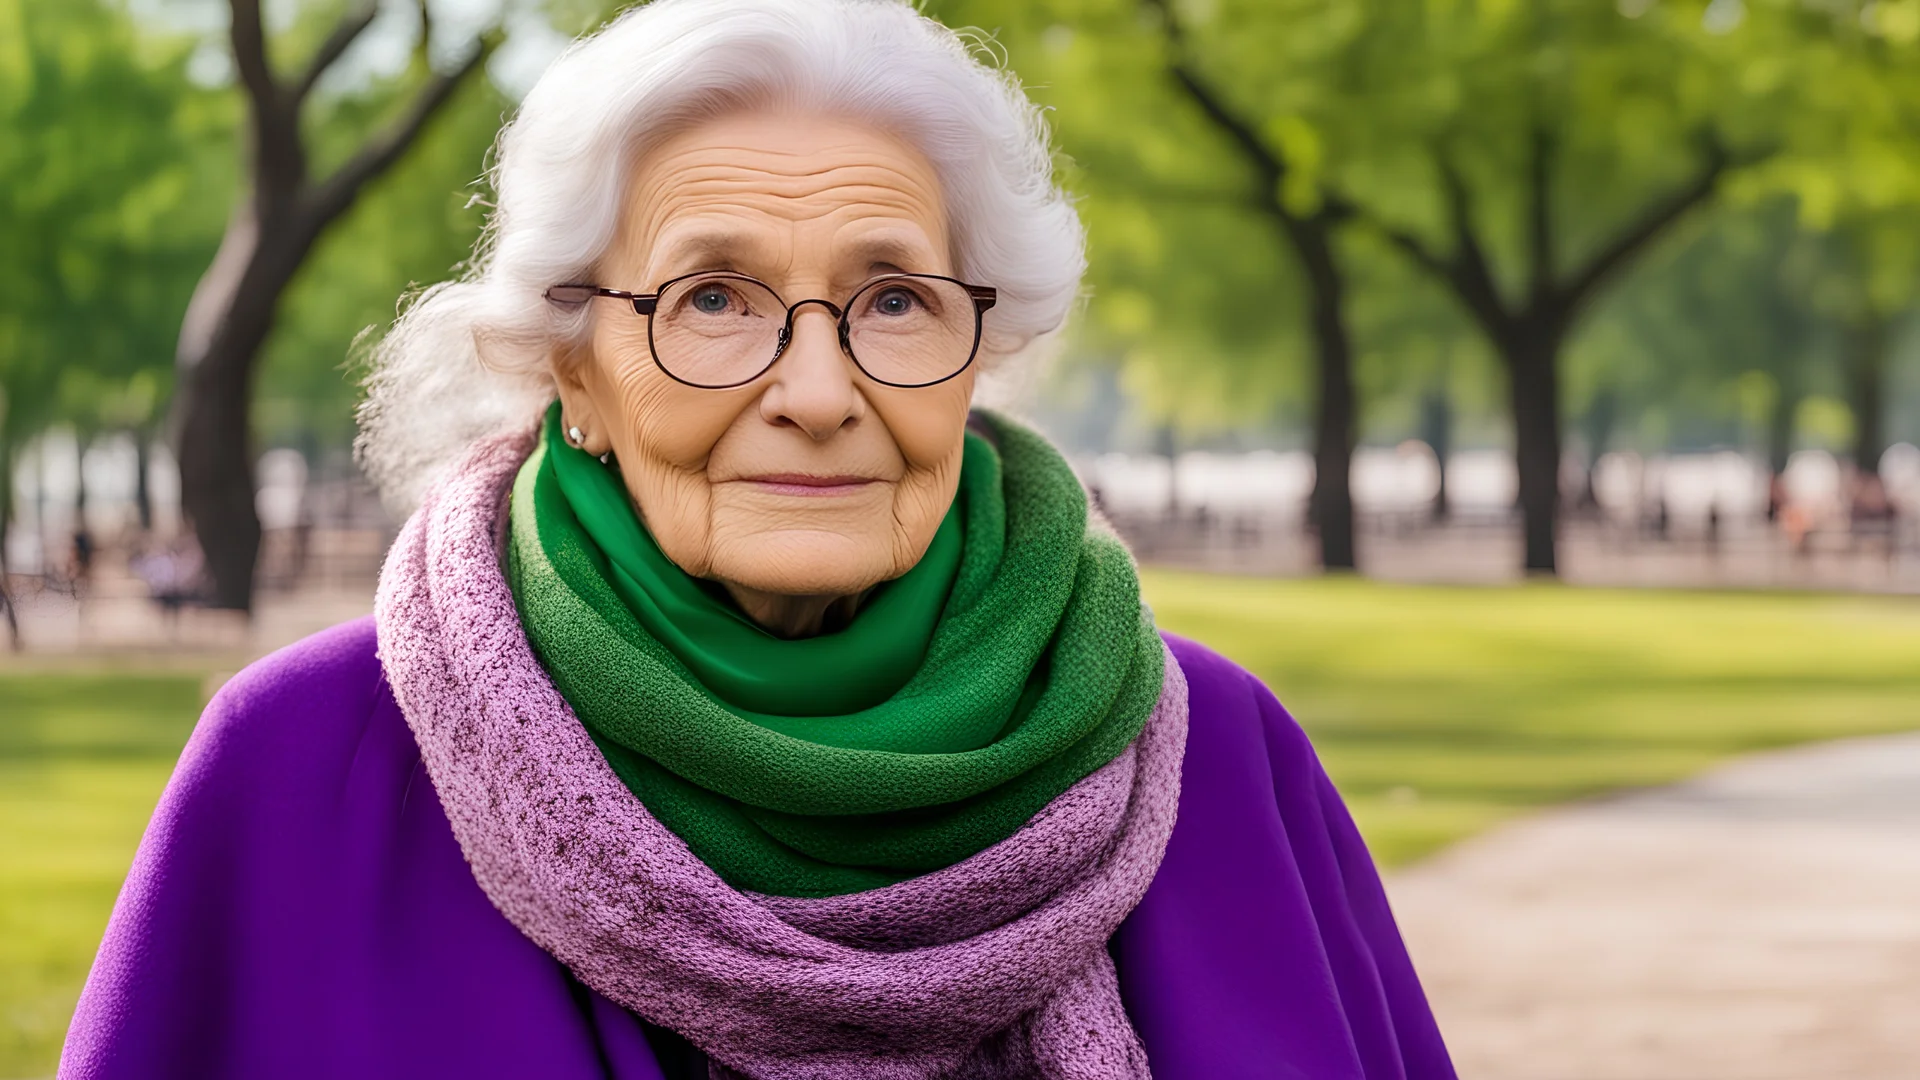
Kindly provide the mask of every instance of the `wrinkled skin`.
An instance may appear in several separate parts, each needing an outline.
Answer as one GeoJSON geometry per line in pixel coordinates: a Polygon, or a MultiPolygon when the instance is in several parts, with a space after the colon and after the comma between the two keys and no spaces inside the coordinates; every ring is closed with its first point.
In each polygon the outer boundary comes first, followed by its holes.
{"type": "MultiPolygon", "coordinates": [[[[579,428],[589,453],[612,452],[645,524],[670,559],[691,575],[721,582],[749,616],[782,637],[807,636],[849,615],[865,590],[905,573],[921,558],[955,495],[975,368],[932,388],[901,389],[872,382],[840,349],[834,317],[817,304],[800,308],[792,344],[770,370],[745,386],[724,390],[697,389],[672,380],[651,360],[645,319],[617,300],[601,299],[591,340],[554,355],[564,423],[579,428]],[[848,480],[821,488],[766,480],[771,477],[848,480]]],[[[750,111],[710,121],[672,137],[646,154],[631,179],[619,232],[597,270],[597,284],[635,292],[652,292],[664,281],[698,270],[732,270],[764,280],[789,303],[812,297],[840,304],[875,273],[955,273],[939,178],[917,150],[875,128],[825,117],[750,111]]]]}

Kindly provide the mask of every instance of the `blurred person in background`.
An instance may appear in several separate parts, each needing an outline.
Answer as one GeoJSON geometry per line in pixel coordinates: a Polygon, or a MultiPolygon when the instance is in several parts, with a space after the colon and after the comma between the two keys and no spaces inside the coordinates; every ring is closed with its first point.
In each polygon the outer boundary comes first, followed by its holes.
{"type": "Polygon", "coordinates": [[[1012,418],[972,408],[978,375],[1032,361],[1068,317],[1084,270],[1081,223],[1053,180],[1045,126],[1012,78],[980,63],[958,36],[895,0],[658,0],[575,45],[544,75],[499,141],[492,226],[471,275],[418,297],[376,353],[360,446],[370,475],[413,513],[384,567],[375,614],[271,655],[228,683],[209,706],[150,825],[78,1007],[62,1064],[63,1077],[651,1077],[1442,1078],[1454,1075],[1363,843],[1299,728],[1258,680],[1200,645],[1157,633],[1126,549],[1089,519],[1089,499],[1056,449],[1012,418]]]}
{"type": "Polygon", "coordinates": [[[1878,544],[1889,561],[1897,552],[1897,510],[1889,496],[1885,482],[1876,472],[1862,472],[1856,477],[1849,502],[1849,522],[1852,541],[1856,547],[1864,542],[1878,544]]]}
{"type": "Polygon", "coordinates": [[[76,526],[71,535],[68,564],[68,582],[76,599],[86,592],[90,584],[96,545],[91,531],[83,523],[76,526]]]}
{"type": "Polygon", "coordinates": [[[202,591],[203,562],[199,548],[189,533],[184,532],[164,542],[147,533],[142,548],[129,559],[129,571],[142,582],[169,627],[177,625],[181,610],[198,599],[202,591]]]}

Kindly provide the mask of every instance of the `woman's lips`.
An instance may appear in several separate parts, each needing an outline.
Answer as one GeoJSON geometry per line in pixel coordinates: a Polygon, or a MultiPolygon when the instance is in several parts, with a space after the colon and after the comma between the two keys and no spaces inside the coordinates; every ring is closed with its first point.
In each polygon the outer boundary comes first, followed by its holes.
{"type": "Polygon", "coordinates": [[[743,478],[746,482],[771,493],[805,497],[819,497],[851,494],[877,481],[873,478],[854,476],[815,476],[804,474],[768,474],[743,478]]]}

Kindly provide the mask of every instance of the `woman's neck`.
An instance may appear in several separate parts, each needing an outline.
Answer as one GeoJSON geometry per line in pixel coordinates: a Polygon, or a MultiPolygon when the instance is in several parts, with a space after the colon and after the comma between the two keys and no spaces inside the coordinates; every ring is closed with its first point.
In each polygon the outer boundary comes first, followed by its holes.
{"type": "Polygon", "coordinates": [[[839,596],[798,596],[766,592],[724,582],[725,589],[743,612],[758,625],[777,637],[788,639],[807,638],[844,627],[853,618],[864,593],[839,596]]]}

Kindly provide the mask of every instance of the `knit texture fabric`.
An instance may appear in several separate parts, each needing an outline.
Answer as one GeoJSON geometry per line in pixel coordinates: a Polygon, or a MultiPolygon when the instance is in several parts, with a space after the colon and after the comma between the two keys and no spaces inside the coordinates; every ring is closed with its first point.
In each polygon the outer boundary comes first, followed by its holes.
{"type": "MultiPolygon", "coordinates": [[[[553,474],[536,485],[535,510],[547,546],[578,548],[611,589],[592,588],[578,595],[590,604],[618,603],[610,618],[624,626],[626,615],[686,667],[692,680],[730,711],[795,736],[844,745],[866,743],[881,732],[864,732],[846,716],[881,704],[905,686],[923,662],[960,567],[967,508],[980,499],[1002,502],[994,450],[980,435],[968,431],[958,493],[920,559],[905,574],[868,591],[859,604],[858,616],[831,631],[785,641],[753,622],[717,583],[694,578],[667,558],[636,512],[617,459],[603,460],[565,441],[557,401],[549,411],[540,449],[524,468],[553,474]],[[813,717],[839,718],[834,722],[806,723],[813,717]]],[[[915,752],[971,749],[993,737],[955,731],[947,744],[922,737],[915,752]]]]}
{"type": "MultiPolygon", "coordinates": [[[[508,579],[534,650],[617,774],[644,804],[731,885],[761,893],[819,897],[874,889],[953,864],[1011,835],[1064,790],[1116,756],[1137,735],[1160,694],[1164,650],[1141,598],[1132,558],[1117,539],[1090,526],[1085,494],[1067,463],[1042,437],[999,417],[987,417],[999,448],[970,433],[964,480],[964,538],[957,571],[923,658],[903,687],[870,708],[839,716],[755,714],[725,702],[637,619],[610,580],[610,564],[573,512],[558,474],[601,465],[560,439],[556,412],[512,488],[508,579]]],[[[839,657],[852,679],[858,655],[839,657]]]]}
{"type": "Polygon", "coordinates": [[[827,898],[770,897],[735,889],[650,813],[617,776],[533,654],[503,571],[507,492],[534,439],[530,434],[483,440],[428,496],[397,539],[383,571],[375,608],[382,665],[477,883],[510,921],[600,994],[686,1037],[711,1057],[715,1076],[773,1080],[932,1080],[936,1078],[1107,1080],[1148,1077],[1147,1060],[1122,1006],[1106,944],[1155,876],[1174,822],[1187,720],[1186,680],[1162,645],[1160,691],[1138,735],[1116,756],[1040,808],[1015,834],[953,865],[882,889],[827,898]]]}

